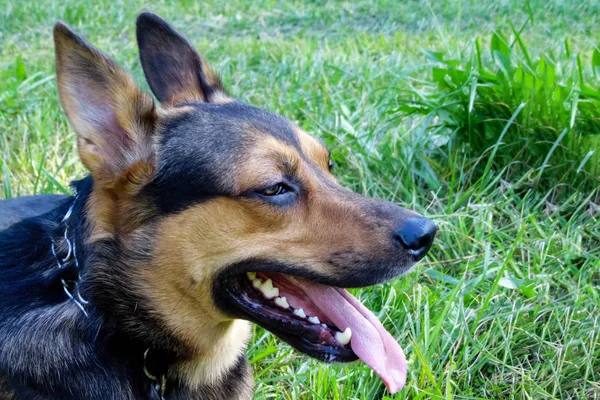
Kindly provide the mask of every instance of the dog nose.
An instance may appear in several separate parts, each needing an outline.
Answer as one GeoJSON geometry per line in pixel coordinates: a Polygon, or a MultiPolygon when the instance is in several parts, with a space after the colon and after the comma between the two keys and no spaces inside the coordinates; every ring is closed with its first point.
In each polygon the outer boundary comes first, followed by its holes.
{"type": "Polygon", "coordinates": [[[416,261],[418,261],[426,255],[431,246],[437,230],[436,225],[428,219],[423,217],[411,217],[403,223],[399,229],[394,234],[394,238],[402,247],[406,248],[416,261]]]}

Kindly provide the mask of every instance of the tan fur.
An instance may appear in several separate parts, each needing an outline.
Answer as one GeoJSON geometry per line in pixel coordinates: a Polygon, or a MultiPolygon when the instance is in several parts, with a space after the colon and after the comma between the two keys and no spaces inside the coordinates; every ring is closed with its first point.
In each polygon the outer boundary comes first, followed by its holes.
{"type": "Polygon", "coordinates": [[[93,175],[96,187],[89,204],[89,212],[96,223],[91,241],[114,235],[117,225],[134,229],[139,215],[134,211],[140,207],[132,207],[132,201],[136,193],[154,175],[156,147],[154,134],[157,116],[152,98],[139,90],[131,78],[107,56],[86,42],[63,24],[57,23],[54,33],[56,47],[56,60],[57,78],[61,103],[76,133],[80,159],[93,175]]]}
{"type": "MultiPolygon", "coordinates": [[[[93,242],[102,239],[113,238],[117,233],[124,234],[135,231],[152,212],[150,207],[141,199],[137,196],[139,190],[155,172],[154,165],[150,165],[144,162],[139,162],[126,167],[115,182],[108,185],[100,185],[92,192],[88,201],[88,214],[94,222],[89,240],[93,242]]],[[[193,110],[189,107],[165,108],[159,107],[155,108],[154,130],[159,131],[161,123],[181,116],[193,110]]],[[[158,149],[158,135],[152,138],[154,142],[150,145],[155,153],[158,149]]]]}
{"type": "Polygon", "coordinates": [[[329,153],[323,145],[313,137],[300,128],[298,127],[294,127],[295,132],[300,142],[302,151],[305,154],[307,159],[312,161],[316,163],[322,170],[329,172],[329,159],[330,161],[329,153]]]}
{"type": "Polygon", "coordinates": [[[232,103],[236,100],[232,98],[225,92],[223,91],[217,91],[212,94],[210,98],[210,102],[216,104],[227,104],[232,103]]]}
{"type": "MultiPolygon", "coordinates": [[[[207,64],[199,56],[202,69],[206,82],[210,88],[216,90],[209,95],[205,93],[200,85],[197,76],[182,74],[186,83],[185,90],[181,90],[173,94],[170,98],[163,101],[163,106],[175,106],[183,104],[192,103],[209,102],[217,104],[223,104],[230,103],[234,101],[225,91],[222,87],[222,83],[218,77],[207,64]]],[[[195,68],[183,69],[183,71],[195,71],[195,68]]]]}
{"type": "MultiPolygon", "coordinates": [[[[199,103],[203,102],[222,103],[231,101],[228,96],[219,77],[213,71],[202,57],[186,39],[170,28],[166,29],[147,23],[142,17],[142,29],[140,45],[142,64],[146,61],[151,65],[145,71],[147,78],[149,73],[153,76],[159,75],[162,82],[167,85],[157,95],[162,104],[167,107],[190,103],[199,103]],[[155,59],[161,59],[163,65],[157,65],[155,59]]],[[[152,78],[148,81],[152,88],[152,78]]]]}
{"type": "MultiPolygon", "coordinates": [[[[226,324],[227,327],[223,333],[219,332],[214,338],[215,342],[210,342],[208,337],[200,343],[195,344],[204,346],[202,349],[198,348],[196,353],[192,355],[189,360],[182,363],[175,368],[175,372],[178,378],[182,379],[192,387],[204,384],[210,384],[217,383],[223,374],[226,373],[241,354],[245,353],[248,340],[250,339],[251,327],[249,322],[240,320],[235,320],[226,324]]],[[[244,382],[253,382],[249,373],[244,382]]],[[[199,324],[198,329],[202,329],[204,324],[199,324]]],[[[215,329],[208,329],[209,333],[215,329]]]]}
{"type": "MultiPolygon", "coordinates": [[[[193,259],[194,253],[190,253],[187,246],[203,246],[196,242],[186,242],[184,236],[191,232],[178,229],[187,214],[183,213],[166,219],[160,225],[152,265],[147,268],[140,268],[140,288],[151,303],[152,307],[177,338],[194,350],[188,360],[177,368],[177,373],[188,382],[198,385],[204,383],[216,381],[237,359],[240,354],[244,352],[250,336],[251,328],[248,322],[225,317],[216,307],[212,301],[212,281],[209,275],[202,277],[202,271],[211,272],[210,267],[203,267],[203,261],[193,259]]],[[[186,223],[187,229],[194,229],[191,224],[186,223]]],[[[195,229],[200,229],[198,224],[195,229]]]]}
{"type": "MultiPolygon", "coordinates": [[[[74,35],[67,27],[57,24],[55,31],[57,78],[61,102],[78,137],[77,141],[81,160],[92,173],[97,181],[113,185],[125,171],[135,163],[147,163],[142,169],[146,178],[152,171],[154,149],[152,145],[153,127],[155,121],[154,104],[150,96],[140,91],[129,76],[109,58],[74,35]],[[114,141],[123,140],[121,144],[114,141]]],[[[135,173],[137,181],[143,179],[142,173],[135,173]]]]}

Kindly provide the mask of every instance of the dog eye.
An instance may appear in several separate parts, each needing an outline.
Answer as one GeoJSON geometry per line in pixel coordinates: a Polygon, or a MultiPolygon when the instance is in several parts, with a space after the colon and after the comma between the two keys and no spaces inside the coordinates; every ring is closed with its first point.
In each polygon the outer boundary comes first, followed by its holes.
{"type": "Polygon", "coordinates": [[[328,167],[329,171],[332,171],[334,169],[335,165],[332,160],[329,160],[328,163],[328,167]]]}
{"type": "Polygon", "coordinates": [[[269,187],[261,191],[260,193],[265,196],[277,196],[286,193],[288,190],[287,185],[286,187],[283,183],[279,183],[277,184],[269,187]]]}

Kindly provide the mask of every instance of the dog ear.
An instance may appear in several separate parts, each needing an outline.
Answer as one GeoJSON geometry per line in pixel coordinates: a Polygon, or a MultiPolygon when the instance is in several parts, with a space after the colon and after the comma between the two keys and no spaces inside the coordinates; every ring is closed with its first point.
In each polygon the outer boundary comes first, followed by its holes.
{"type": "Polygon", "coordinates": [[[141,62],[145,76],[152,91],[161,103],[172,106],[186,103],[209,102],[220,102],[227,101],[229,97],[220,80],[190,43],[165,21],[155,14],[146,12],[139,15],[136,26],[136,33],[141,62]]]}
{"type": "Polygon", "coordinates": [[[156,121],[155,106],[151,96],[141,92],[130,77],[113,61],[106,55],[91,45],[62,22],[57,22],[54,28],[54,36],[56,55],[56,73],[61,103],[78,137],[78,148],[81,161],[89,169],[97,184],[105,186],[140,184],[149,179],[154,169],[154,150],[153,139],[156,121]]]}

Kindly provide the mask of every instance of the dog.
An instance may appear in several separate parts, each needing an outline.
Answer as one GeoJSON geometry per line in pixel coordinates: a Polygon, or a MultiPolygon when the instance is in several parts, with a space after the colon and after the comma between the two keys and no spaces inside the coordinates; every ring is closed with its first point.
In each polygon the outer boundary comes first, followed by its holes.
{"type": "Polygon", "coordinates": [[[55,24],[56,76],[62,106],[76,134],[80,159],[91,174],[72,183],[73,196],[33,196],[0,201],[0,337],[0,396],[4,399],[252,399],[253,380],[245,352],[253,321],[303,353],[326,362],[348,362],[360,358],[378,374],[393,394],[405,384],[407,369],[403,350],[369,310],[342,288],[370,286],[404,274],[430,250],[437,228],[430,220],[397,205],[359,195],[341,187],[331,172],[330,152],[319,141],[282,116],[243,103],[229,96],[221,81],[191,44],[163,19],[153,13],[142,13],[137,20],[136,32],[143,72],[157,101],[140,90],[124,70],[62,22],[55,24]]]}

